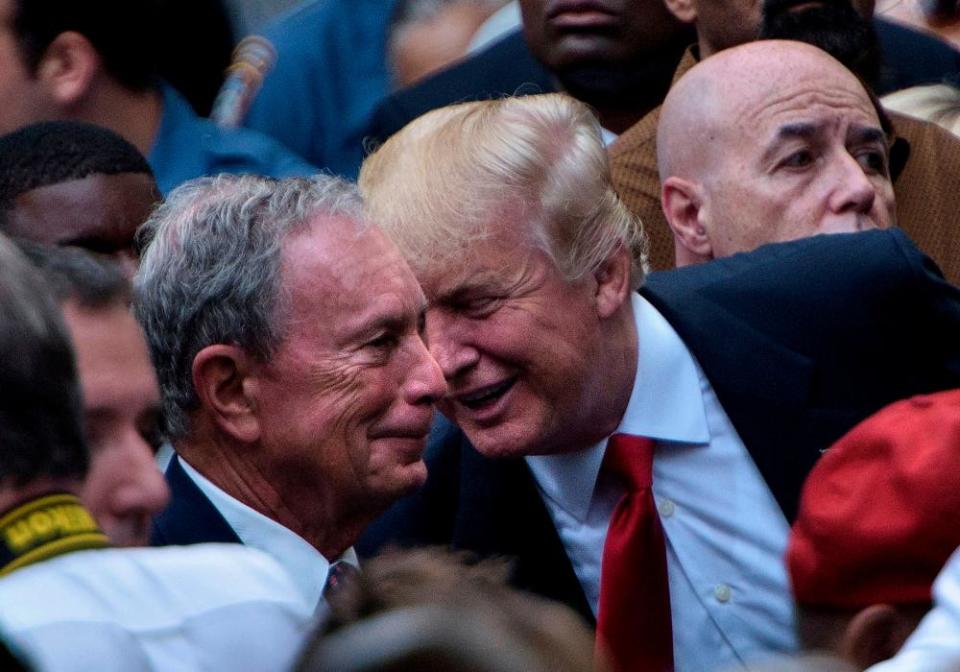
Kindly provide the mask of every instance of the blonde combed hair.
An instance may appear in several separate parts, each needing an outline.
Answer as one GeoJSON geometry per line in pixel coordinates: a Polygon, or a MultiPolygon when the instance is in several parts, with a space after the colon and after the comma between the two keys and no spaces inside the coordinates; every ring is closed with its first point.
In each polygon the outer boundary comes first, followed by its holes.
{"type": "Polygon", "coordinates": [[[642,285],[646,267],[646,240],[639,220],[626,209],[612,189],[607,156],[597,119],[587,106],[561,93],[465,103],[435,110],[411,122],[364,161],[358,180],[369,219],[380,226],[394,240],[416,270],[453,262],[467,252],[472,244],[493,234],[491,225],[499,220],[507,227],[513,220],[531,236],[531,242],[551,257],[567,280],[574,281],[592,272],[623,245],[634,254],[633,285],[642,285]]]}

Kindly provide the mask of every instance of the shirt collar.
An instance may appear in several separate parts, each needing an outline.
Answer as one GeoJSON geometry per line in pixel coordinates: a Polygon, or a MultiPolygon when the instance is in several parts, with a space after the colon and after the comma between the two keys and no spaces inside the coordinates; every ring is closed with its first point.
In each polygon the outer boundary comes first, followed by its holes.
{"type": "MultiPolygon", "coordinates": [[[[632,392],[625,413],[615,433],[626,433],[653,438],[661,443],[670,442],[707,444],[710,437],[702,395],[701,378],[693,356],[667,321],[654,306],[637,293],[632,293],[631,300],[638,336],[638,363],[632,392]]],[[[585,520],[592,500],[607,441],[606,439],[589,448],[571,453],[525,457],[526,461],[542,491],[556,504],[581,522],[585,520]]]]}
{"type": "MultiPolygon", "coordinates": [[[[282,564],[310,604],[319,603],[331,563],[311,544],[291,530],[234,498],[207,479],[181,457],[179,461],[184,470],[224,518],[244,544],[268,553],[282,564]]],[[[360,566],[355,551],[351,546],[336,560],[343,560],[355,566],[360,566]]]]}

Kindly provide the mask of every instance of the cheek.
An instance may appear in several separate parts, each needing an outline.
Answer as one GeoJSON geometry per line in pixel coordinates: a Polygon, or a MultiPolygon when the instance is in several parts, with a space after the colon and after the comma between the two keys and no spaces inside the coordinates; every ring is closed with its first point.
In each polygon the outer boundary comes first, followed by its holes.
{"type": "Polygon", "coordinates": [[[880,210],[878,217],[878,224],[882,229],[897,225],[897,214],[895,194],[892,186],[889,182],[885,182],[878,190],[878,195],[875,206],[880,210]]]}
{"type": "Polygon", "coordinates": [[[82,499],[85,506],[89,508],[95,517],[100,517],[105,514],[109,514],[111,494],[120,487],[123,481],[124,468],[122,457],[118,452],[109,448],[102,448],[92,455],[89,470],[84,486],[82,499]]]}
{"type": "MultiPolygon", "coordinates": [[[[386,368],[360,366],[354,362],[334,361],[312,369],[306,382],[311,391],[310,408],[307,412],[311,415],[311,430],[316,433],[319,441],[335,441],[351,445],[364,442],[371,426],[390,404],[389,399],[382,393],[384,389],[383,379],[386,375],[386,368]]],[[[349,460],[357,459],[356,450],[351,450],[349,460]]]]}

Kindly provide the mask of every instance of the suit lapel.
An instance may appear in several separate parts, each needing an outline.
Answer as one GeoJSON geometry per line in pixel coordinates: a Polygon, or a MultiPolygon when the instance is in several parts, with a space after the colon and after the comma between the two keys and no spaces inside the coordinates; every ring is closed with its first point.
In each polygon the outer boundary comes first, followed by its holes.
{"type": "Polygon", "coordinates": [[[464,440],[462,448],[460,501],[453,537],[453,546],[468,549],[483,555],[498,555],[513,558],[513,583],[518,587],[564,603],[575,609],[591,624],[595,622],[594,617],[530,471],[522,459],[486,459],[464,440]]]}
{"type": "Polygon", "coordinates": [[[183,469],[179,462],[179,458],[175,455],[168,466],[165,476],[171,492],[170,502],[166,509],[155,517],[151,537],[151,546],[178,545],[213,542],[230,543],[243,543],[226,521],[183,469]]]}
{"type": "Polygon", "coordinates": [[[734,314],[713,300],[709,291],[702,287],[692,292],[682,283],[661,281],[670,273],[661,277],[654,274],[642,293],[667,319],[693,354],[713,386],[720,402],[788,520],[793,520],[803,480],[819,456],[824,424],[809,422],[809,399],[813,367],[810,360],[754,328],[742,317],[734,314]]]}

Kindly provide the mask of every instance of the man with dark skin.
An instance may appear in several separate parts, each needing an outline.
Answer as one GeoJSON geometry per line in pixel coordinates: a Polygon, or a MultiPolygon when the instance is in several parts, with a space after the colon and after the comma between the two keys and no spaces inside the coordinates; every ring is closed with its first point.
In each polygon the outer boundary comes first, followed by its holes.
{"type": "Polygon", "coordinates": [[[383,141],[414,118],[430,110],[456,102],[542,92],[552,90],[563,91],[593,107],[607,133],[607,140],[629,128],[663,100],[683,50],[695,37],[692,30],[670,14],[660,0],[593,0],[584,3],[567,0],[521,0],[523,40],[515,33],[460,64],[384,100],[375,114],[367,135],[383,141]]]}
{"type": "Polygon", "coordinates": [[[29,126],[0,138],[0,230],[13,237],[50,245],[81,247],[95,252],[117,256],[132,274],[137,263],[133,236],[160,198],[152,172],[144,157],[127,141],[107,129],[79,122],[47,122],[29,126]]]}
{"type": "Polygon", "coordinates": [[[555,77],[561,90],[590,105],[595,109],[603,127],[616,134],[622,133],[663,100],[672,78],[671,72],[681,57],[689,33],[660,1],[594,0],[586,3],[567,0],[520,0],[523,20],[523,34],[532,53],[555,77]]]}

